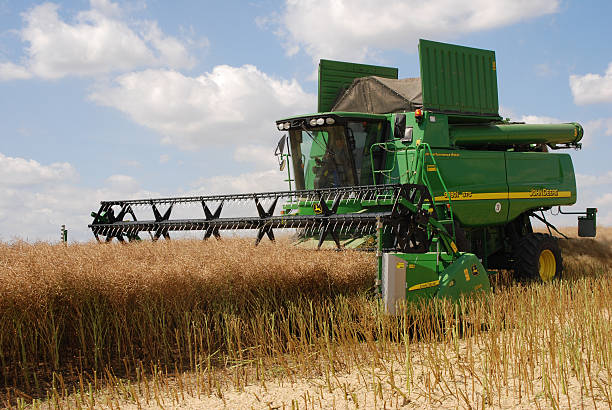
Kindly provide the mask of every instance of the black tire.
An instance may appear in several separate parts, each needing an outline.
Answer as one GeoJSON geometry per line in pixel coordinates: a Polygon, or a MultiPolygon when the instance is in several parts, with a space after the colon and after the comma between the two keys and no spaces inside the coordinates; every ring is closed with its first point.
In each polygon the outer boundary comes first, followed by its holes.
{"type": "Polygon", "coordinates": [[[560,278],[562,271],[562,260],[561,251],[557,239],[547,234],[537,233],[530,233],[521,238],[515,248],[514,253],[514,263],[515,277],[520,280],[526,281],[549,282],[560,278]]]}
{"type": "MultiPolygon", "coordinates": [[[[455,218],[454,222],[455,232],[456,246],[460,252],[472,252],[471,242],[468,239],[464,228],[462,228],[459,222],[455,218]]],[[[452,224],[448,223],[443,225],[446,229],[448,234],[452,236],[453,232],[452,224]]]]}

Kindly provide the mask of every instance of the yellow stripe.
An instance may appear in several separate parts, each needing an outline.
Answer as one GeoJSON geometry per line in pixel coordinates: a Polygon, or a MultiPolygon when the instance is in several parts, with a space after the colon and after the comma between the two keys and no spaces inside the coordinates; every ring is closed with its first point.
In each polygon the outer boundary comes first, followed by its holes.
{"type": "MultiPolygon", "coordinates": [[[[467,192],[451,193],[451,200],[454,201],[479,200],[520,199],[560,198],[567,198],[571,197],[571,191],[559,191],[546,193],[536,190],[532,191],[504,193],[505,192],[481,193],[473,193],[467,192]]],[[[434,201],[448,201],[446,195],[441,196],[436,196],[434,201]]]]}
{"type": "Polygon", "coordinates": [[[411,286],[408,290],[409,291],[419,290],[427,288],[432,287],[439,285],[439,280],[435,280],[435,281],[426,282],[411,286]]]}

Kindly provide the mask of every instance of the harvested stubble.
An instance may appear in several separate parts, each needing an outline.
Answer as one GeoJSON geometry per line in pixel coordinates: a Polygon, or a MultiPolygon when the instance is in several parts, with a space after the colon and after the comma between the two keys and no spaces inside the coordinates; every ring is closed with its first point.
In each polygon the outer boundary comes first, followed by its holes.
{"type": "Polygon", "coordinates": [[[508,286],[482,299],[469,300],[457,307],[441,300],[409,309],[399,319],[383,314],[376,299],[363,293],[371,286],[375,268],[374,254],[302,251],[283,243],[254,248],[250,242],[180,242],[118,246],[79,245],[70,247],[14,244],[1,249],[2,288],[13,302],[3,304],[2,329],[13,332],[1,341],[5,387],[12,387],[7,403],[23,392],[47,391],[49,406],[169,406],[185,403],[194,407],[293,405],[312,407],[426,406],[507,407],[612,405],[612,317],[608,308],[612,299],[609,229],[598,241],[574,240],[563,242],[567,279],[550,285],[508,286]],[[274,393],[279,383],[290,386],[284,398],[274,393]],[[58,369],[51,388],[40,379],[58,369]],[[105,384],[109,388],[102,395],[91,392],[105,384]],[[77,381],[71,390],[65,379],[77,381]]]}

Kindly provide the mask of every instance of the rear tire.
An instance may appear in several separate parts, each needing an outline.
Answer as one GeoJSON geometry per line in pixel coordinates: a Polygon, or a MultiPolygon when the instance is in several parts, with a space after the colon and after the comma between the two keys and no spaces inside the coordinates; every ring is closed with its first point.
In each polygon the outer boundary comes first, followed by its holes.
{"type": "Polygon", "coordinates": [[[562,260],[561,251],[557,239],[547,234],[537,233],[530,233],[520,239],[515,249],[514,255],[515,265],[515,277],[521,280],[543,282],[549,282],[561,278],[562,268],[562,260]]]}

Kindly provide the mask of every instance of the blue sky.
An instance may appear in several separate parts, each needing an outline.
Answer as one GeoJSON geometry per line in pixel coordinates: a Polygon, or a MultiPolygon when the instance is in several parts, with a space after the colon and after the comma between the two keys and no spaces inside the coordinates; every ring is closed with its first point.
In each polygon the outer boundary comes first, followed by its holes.
{"type": "MultiPolygon", "coordinates": [[[[535,123],[578,121],[585,127],[584,149],[571,152],[579,186],[577,208],[599,207],[599,224],[612,225],[612,57],[611,2],[546,0],[398,1],[387,2],[323,0],[249,1],[186,1],[136,0],[130,1],[90,0],[48,2],[0,0],[0,239],[57,240],[61,223],[67,225],[74,240],[89,240],[88,215],[102,199],[285,189],[272,152],[279,135],[273,121],[283,116],[316,111],[315,71],[319,57],[399,67],[401,77],[418,76],[417,42],[421,38],[496,50],[501,114],[515,120],[535,123]]],[[[576,225],[575,218],[552,219],[561,225],[576,225]]]]}

